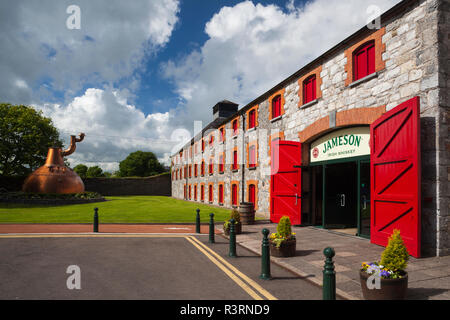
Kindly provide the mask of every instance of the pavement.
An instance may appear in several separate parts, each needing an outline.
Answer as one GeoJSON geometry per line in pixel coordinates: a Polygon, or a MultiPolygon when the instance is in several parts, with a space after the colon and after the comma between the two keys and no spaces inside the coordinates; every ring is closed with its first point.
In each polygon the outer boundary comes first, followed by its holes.
{"type": "MultiPolygon", "coordinates": [[[[363,299],[359,279],[359,269],[362,262],[370,262],[379,261],[383,247],[372,244],[366,239],[338,232],[312,227],[293,227],[293,232],[296,232],[297,242],[296,257],[282,258],[271,257],[272,265],[276,268],[280,267],[289,272],[290,277],[285,275],[278,277],[286,279],[302,279],[301,283],[306,281],[320,288],[322,284],[322,275],[325,258],[322,251],[327,247],[333,247],[336,253],[334,260],[336,275],[336,293],[340,298],[354,300],[363,299]]],[[[416,300],[450,300],[450,256],[443,257],[427,257],[418,259],[410,257],[407,270],[409,274],[409,278],[407,299],[416,300]]],[[[253,225],[244,225],[242,234],[236,236],[238,245],[237,251],[239,259],[232,260],[250,273],[254,273],[260,269],[260,259],[254,259],[260,254],[262,238],[261,229],[266,228],[272,232],[276,232],[276,224],[268,223],[264,221],[258,221],[253,225]],[[240,256],[250,258],[250,253],[253,258],[246,260],[240,256]]],[[[176,233],[180,236],[194,235],[195,231],[195,225],[167,224],[152,225],[122,224],[101,225],[99,236],[103,235],[113,237],[122,234],[138,237],[153,234],[168,235],[176,233]]],[[[55,225],[37,224],[19,225],[5,224],[0,226],[0,237],[11,237],[14,233],[20,238],[22,233],[38,236],[43,233],[71,233],[75,236],[92,232],[92,225],[83,225],[69,224],[55,225]]],[[[216,235],[216,239],[223,239],[220,245],[212,244],[211,248],[218,251],[223,250],[222,255],[226,256],[226,237],[216,235]]],[[[202,225],[201,232],[205,237],[209,229],[207,225],[202,225]]],[[[222,233],[222,224],[216,224],[216,234],[222,233]]],[[[284,297],[289,299],[294,297],[284,297]]]]}
{"type": "MultiPolygon", "coordinates": [[[[370,243],[370,240],[339,232],[313,227],[292,227],[292,231],[296,233],[297,243],[296,257],[283,258],[271,257],[272,262],[318,285],[322,285],[322,275],[325,258],[322,251],[327,247],[332,247],[336,253],[334,260],[336,275],[336,293],[347,299],[354,300],[363,300],[359,277],[359,270],[362,262],[372,262],[379,261],[384,248],[370,243]]],[[[407,269],[409,278],[407,299],[416,300],[450,300],[450,256],[442,257],[427,257],[418,259],[410,257],[407,269]]],[[[276,232],[276,224],[264,222],[243,226],[242,233],[236,237],[238,244],[260,255],[262,240],[262,229],[267,228],[272,232],[276,232]]]]}

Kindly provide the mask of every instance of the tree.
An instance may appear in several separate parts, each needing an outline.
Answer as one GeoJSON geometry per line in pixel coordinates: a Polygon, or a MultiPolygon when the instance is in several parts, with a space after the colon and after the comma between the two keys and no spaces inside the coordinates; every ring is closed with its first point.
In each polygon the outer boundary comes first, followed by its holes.
{"type": "Polygon", "coordinates": [[[0,103],[0,174],[5,176],[18,175],[25,176],[44,164],[48,152],[48,148],[53,147],[62,147],[62,141],[60,140],[58,131],[54,126],[50,118],[43,117],[41,110],[38,112],[31,107],[22,105],[13,105],[6,103],[0,103]]]}
{"type": "Polygon", "coordinates": [[[155,175],[161,173],[165,171],[164,167],[158,160],[155,155],[151,152],[135,151],[137,152],[130,153],[125,160],[121,161],[119,165],[119,176],[123,177],[134,176],[138,176],[142,177],[155,175]]]}
{"type": "Polygon", "coordinates": [[[86,178],[86,175],[88,168],[87,166],[82,164],[79,164],[73,168],[73,172],[74,170],[82,179],[86,178]]]}
{"type": "Polygon", "coordinates": [[[102,169],[98,166],[92,166],[94,167],[90,167],[87,169],[86,176],[87,178],[104,177],[104,175],[102,169]]]}

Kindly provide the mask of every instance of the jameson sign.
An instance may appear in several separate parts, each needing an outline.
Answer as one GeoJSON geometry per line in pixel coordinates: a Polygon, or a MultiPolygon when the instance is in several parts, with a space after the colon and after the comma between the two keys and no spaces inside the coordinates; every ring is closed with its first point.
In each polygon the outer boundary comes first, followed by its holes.
{"type": "Polygon", "coordinates": [[[335,131],[327,135],[320,138],[311,144],[310,155],[310,162],[314,162],[332,160],[351,157],[370,155],[370,147],[369,143],[370,139],[370,131],[369,127],[354,127],[352,128],[347,128],[335,131]]]}

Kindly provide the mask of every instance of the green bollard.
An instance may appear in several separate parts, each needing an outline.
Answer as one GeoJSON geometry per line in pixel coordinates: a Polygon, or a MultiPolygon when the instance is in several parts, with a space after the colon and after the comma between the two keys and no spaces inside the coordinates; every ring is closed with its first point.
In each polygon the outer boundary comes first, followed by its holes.
{"type": "Polygon", "coordinates": [[[235,221],[236,220],[232,219],[228,222],[230,222],[230,226],[229,243],[229,256],[232,257],[237,257],[236,252],[236,242],[235,225],[235,221]]]}
{"type": "Polygon", "coordinates": [[[98,232],[98,226],[99,222],[98,213],[98,208],[94,208],[95,213],[94,214],[93,233],[94,232],[98,232]]]}
{"type": "Polygon", "coordinates": [[[215,243],[214,223],[214,213],[210,213],[209,233],[209,243],[215,243]]]}
{"type": "Polygon", "coordinates": [[[334,269],[334,263],[332,259],[335,255],[334,248],[326,247],[323,252],[326,258],[323,273],[323,300],[336,300],[336,275],[334,269]]]}
{"type": "Polygon", "coordinates": [[[271,279],[270,266],[270,247],[268,236],[270,231],[268,229],[264,228],[262,231],[263,236],[261,254],[261,274],[259,278],[266,280],[270,280],[271,279]]]}
{"type": "Polygon", "coordinates": [[[200,226],[200,209],[196,209],[197,214],[196,215],[196,233],[201,233],[200,226]]]}

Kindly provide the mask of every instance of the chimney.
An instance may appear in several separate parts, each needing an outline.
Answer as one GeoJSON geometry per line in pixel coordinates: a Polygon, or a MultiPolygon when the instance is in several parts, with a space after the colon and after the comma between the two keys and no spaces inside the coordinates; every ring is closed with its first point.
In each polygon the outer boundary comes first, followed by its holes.
{"type": "Polygon", "coordinates": [[[227,118],[231,116],[237,112],[238,110],[238,104],[232,102],[227,100],[225,100],[218,102],[213,108],[213,119],[215,120],[218,118],[227,118]]]}

